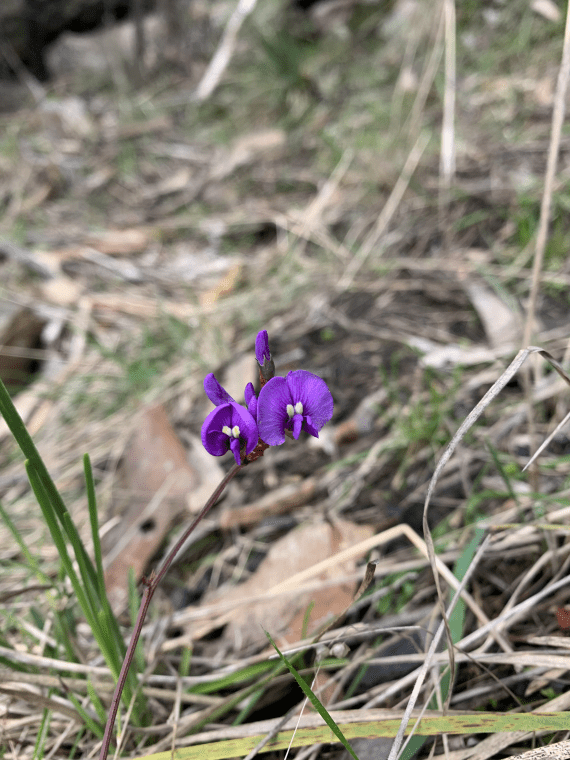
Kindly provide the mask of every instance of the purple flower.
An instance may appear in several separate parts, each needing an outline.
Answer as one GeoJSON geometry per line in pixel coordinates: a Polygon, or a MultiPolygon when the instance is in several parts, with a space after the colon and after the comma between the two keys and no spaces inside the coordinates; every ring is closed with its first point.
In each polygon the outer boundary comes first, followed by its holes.
{"type": "Polygon", "coordinates": [[[245,444],[245,455],[251,453],[258,443],[259,435],[257,426],[254,418],[246,409],[232,401],[227,403],[220,403],[207,417],[202,427],[201,434],[202,442],[206,450],[214,456],[221,456],[231,449],[237,465],[241,465],[241,449],[245,444]]]}
{"type": "Polygon", "coordinates": [[[265,381],[267,381],[274,377],[275,371],[275,367],[270,354],[268,340],[268,334],[266,330],[262,330],[257,334],[255,345],[255,351],[256,359],[260,367],[261,374],[265,381]]]}
{"type": "Polygon", "coordinates": [[[261,390],[257,407],[257,419],[260,437],[269,445],[279,445],[285,442],[285,430],[291,430],[296,440],[303,429],[314,437],[318,437],[318,431],[331,419],[333,412],[333,398],[324,380],[307,371],[297,370],[289,372],[286,378],[275,377],[267,382],[261,390]]]}

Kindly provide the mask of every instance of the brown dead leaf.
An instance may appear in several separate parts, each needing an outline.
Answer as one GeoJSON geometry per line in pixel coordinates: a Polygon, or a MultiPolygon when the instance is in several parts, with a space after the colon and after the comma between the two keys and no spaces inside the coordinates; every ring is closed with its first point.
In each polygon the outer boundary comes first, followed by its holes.
{"type": "Polygon", "coordinates": [[[139,417],[137,425],[119,468],[118,479],[124,497],[117,500],[114,511],[120,515],[118,525],[105,536],[104,549],[106,556],[105,582],[112,606],[117,611],[122,610],[127,600],[128,577],[129,569],[133,568],[136,578],[140,578],[147,564],[162,542],[177,516],[186,511],[188,497],[201,483],[201,474],[188,463],[185,450],[170,424],[164,408],[160,405],[145,410],[139,417]]]}
{"type": "MultiPolygon", "coordinates": [[[[308,634],[314,633],[323,624],[344,611],[353,599],[356,589],[353,583],[341,583],[308,593],[300,594],[297,598],[277,596],[273,601],[245,605],[233,611],[224,636],[238,650],[245,647],[267,644],[264,628],[282,642],[292,643],[302,638],[304,620],[308,606],[313,603],[308,622],[308,634]]],[[[363,540],[374,534],[370,526],[359,526],[340,519],[332,526],[325,522],[302,526],[292,531],[274,544],[257,570],[248,581],[229,591],[223,589],[223,599],[231,602],[267,592],[296,573],[334,556],[338,552],[363,540]]],[[[329,570],[321,574],[321,580],[342,578],[355,572],[356,561],[352,559],[336,565],[332,564],[329,570]]]]}

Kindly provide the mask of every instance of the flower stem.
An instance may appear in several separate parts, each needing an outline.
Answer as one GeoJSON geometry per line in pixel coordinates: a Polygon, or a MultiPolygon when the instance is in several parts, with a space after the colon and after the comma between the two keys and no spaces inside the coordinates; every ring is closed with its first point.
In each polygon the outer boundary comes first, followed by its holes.
{"type": "Polygon", "coordinates": [[[182,547],[200,522],[208,513],[217,501],[229,483],[244,465],[235,464],[222,480],[201,511],[183,534],[169,553],[164,563],[158,573],[152,572],[150,578],[146,581],[145,588],[137,618],[113,695],[100,751],[99,760],[107,760],[112,733],[122,693],[150,602],[156,589],[182,547]]]}

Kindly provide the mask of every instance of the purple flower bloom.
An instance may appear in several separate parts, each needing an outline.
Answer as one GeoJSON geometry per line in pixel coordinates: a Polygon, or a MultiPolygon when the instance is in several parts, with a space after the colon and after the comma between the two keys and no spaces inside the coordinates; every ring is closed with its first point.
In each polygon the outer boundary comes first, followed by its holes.
{"type": "Polygon", "coordinates": [[[257,426],[254,418],[245,408],[232,401],[218,405],[207,417],[202,427],[201,436],[203,445],[208,452],[215,456],[221,456],[231,449],[237,465],[241,464],[241,448],[245,444],[245,455],[251,453],[258,443],[259,435],[257,426]]]}
{"type": "Polygon", "coordinates": [[[257,334],[255,345],[255,349],[256,359],[259,365],[262,376],[266,381],[270,380],[275,375],[275,367],[270,354],[268,340],[268,334],[266,330],[262,330],[257,334]]]}
{"type": "Polygon", "coordinates": [[[314,437],[318,437],[318,432],[333,416],[333,400],[325,381],[308,371],[298,370],[289,372],[286,378],[275,377],[267,382],[261,390],[257,408],[257,418],[260,438],[270,445],[279,445],[285,442],[285,430],[291,430],[296,440],[303,429],[314,437]]]}

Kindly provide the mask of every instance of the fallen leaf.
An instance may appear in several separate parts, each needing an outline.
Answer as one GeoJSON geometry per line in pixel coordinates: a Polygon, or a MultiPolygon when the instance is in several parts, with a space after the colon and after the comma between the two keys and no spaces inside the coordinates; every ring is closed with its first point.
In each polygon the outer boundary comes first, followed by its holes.
{"type": "MultiPolygon", "coordinates": [[[[322,625],[344,611],[353,599],[356,587],[353,582],[345,582],[301,594],[296,598],[289,595],[276,597],[259,603],[245,604],[231,612],[224,637],[238,651],[243,647],[262,646],[268,642],[263,629],[268,631],[282,643],[292,643],[302,638],[305,616],[309,605],[313,603],[308,619],[307,630],[309,636],[322,625]]],[[[324,522],[304,525],[290,532],[271,547],[267,555],[251,578],[230,591],[222,589],[224,601],[232,602],[266,592],[297,573],[335,555],[340,551],[361,541],[374,534],[370,526],[359,526],[340,519],[332,525],[324,522]]],[[[353,559],[337,564],[332,563],[329,569],[318,577],[324,581],[345,577],[355,572],[357,562],[353,559]]],[[[213,601],[210,596],[206,603],[213,601]]]]}
{"type": "Polygon", "coordinates": [[[187,511],[189,494],[199,487],[202,479],[199,471],[188,463],[185,449],[171,426],[163,406],[159,405],[147,409],[139,416],[136,427],[120,465],[117,479],[123,496],[117,499],[114,510],[120,517],[118,523],[105,537],[103,544],[106,563],[105,582],[112,607],[117,612],[123,609],[127,600],[128,578],[129,568],[133,569],[138,580],[141,576],[147,564],[162,542],[177,516],[187,511]]]}

